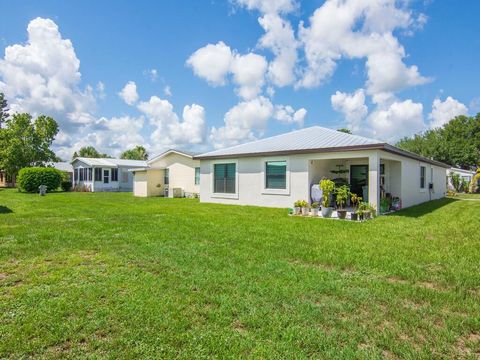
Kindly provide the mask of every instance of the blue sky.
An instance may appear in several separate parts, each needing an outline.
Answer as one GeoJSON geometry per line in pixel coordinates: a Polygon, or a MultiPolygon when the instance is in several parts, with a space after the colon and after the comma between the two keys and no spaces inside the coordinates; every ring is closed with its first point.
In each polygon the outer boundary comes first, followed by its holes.
{"type": "Polygon", "coordinates": [[[11,48],[10,57],[0,51],[0,91],[5,92],[13,110],[52,115],[60,122],[62,131],[54,147],[62,157],[67,157],[78,147],[91,144],[113,155],[137,143],[145,145],[154,153],[171,146],[201,151],[235,144],[303,127],[318,125],[334,128],[348,127],[358,134],[395,142],[400,137],[443,124],[449,117],[464,113],[473,114],[480,111],[480,69],[478,62],[480,51],[480,25],[476,16],[480,11],[480,2],[474,1],[420,1],[366,0],[359,6],[357,0],[303,1],[286,0],[178,1],[145,2],[137,1],[0,1],[0,13],[9,15],[0,21],[0,47],[11,48]],[[127,100],[118,95],[128,82],[133,82],[136,88],[127,100]],[[276,73],[270,70],[277,58],[282,70],[276,73]],[[230,54],[220,58],[219,51],[230,54]],[[56,72],[59,61],[63,71],[56,72]],[[266,29],[258,20],[265,19],[266,29]],[[267,33],[269,41],[261,42],[267,33]],[[351,23],[342,22],[347,16],[351,23]]]}

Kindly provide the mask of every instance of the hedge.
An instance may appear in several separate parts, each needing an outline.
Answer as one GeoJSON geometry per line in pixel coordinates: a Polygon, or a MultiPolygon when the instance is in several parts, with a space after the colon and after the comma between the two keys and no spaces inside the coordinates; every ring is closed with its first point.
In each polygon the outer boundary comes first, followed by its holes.
{"type": "Polygon", "coordinates": [[[35,167],[28,167],[20,170],[17,179],[17,186],[20,191],[30,192],[34,193],[39,191],[39,185],[47,185],[47,191],[53,191],[58,189],[60,185],[62,180],[62,176],[61,171],[53,168],[35,167]]]}

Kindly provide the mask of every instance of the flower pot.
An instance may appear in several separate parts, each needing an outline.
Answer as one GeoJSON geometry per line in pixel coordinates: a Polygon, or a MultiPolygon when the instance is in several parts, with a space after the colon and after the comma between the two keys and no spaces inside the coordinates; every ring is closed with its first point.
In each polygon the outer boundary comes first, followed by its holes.
{"type": "Polygon", "coordinates": [[[346,217],[347,211],[345,210],[337,210],[337,214],[339,219],[345,219],[346,217]]]}
{"type": "Polygon", "coordinates": [[[371,218],[371,212],[369,211],[365,211],[364,214],[364,219],[368,220],[369,219],[371,218]]]}
{"type": "Polygon", "coordinates": [[[309,208],[307,207],[302,207],[302,215],[304,216],[308,216],[309,214],[309,208]]]}
{"type": "Polygon", "coordinates": [[[321,211],[322,217],[326,218],[330,218],[332,214],[333,210],[333,208],[329,207],[322,207],[321,211]]]}
{"type": "Polygon", "coordinates": [[[311,215],[315,217],[317,217],[319,213],[319,209],[317,208],[312,208],[311,211],[311,215]]]}
{"type": "Polygon", "coordinates": [[[300,215],[301,211],[301,207],[294,207],[294,213],[292,214],[296,215],[300,215]]]}
{"type": "Polygon", "coordinates": [[[364,219],[364,214],[358,214],[358,219],[359,221],[363,221],[364,219]]]}
{"type": "Polygon", "coordinates": [[[353,221],[357,221],[358,219],[358,214],[354,213],[353,211],[351,214],[351,220],[353,221]]]}

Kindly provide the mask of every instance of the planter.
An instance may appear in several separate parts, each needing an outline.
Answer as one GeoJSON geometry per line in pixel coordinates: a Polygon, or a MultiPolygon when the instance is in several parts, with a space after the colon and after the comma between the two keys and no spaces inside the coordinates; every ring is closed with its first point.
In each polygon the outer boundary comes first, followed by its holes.
{"type": "Polygon", "coordinates": [[[294,213],[292,214],[296,215],[300,215],[301,211],[301,207],[294,207],[294,213]]]}
{"type": "Polygon", "coordinates": [[[359,221],[363,221],[364,219],[364,214],[358,214],[358,219],[359,221]]]}
{"type": "Polygon", "coordinates": [[[311,211],[311,215],[315,217],[317,217],[319,213],[319,209],[317,208],[312,208],[311,211]]]}
{"type": "Polygon", "coordinates": [[[307,207],[302,207],[302,215],[304,216],[308,216],[309,214],[309,208],[307,207]]]}
{"type": "Polygon", "coordinates": [[[333,210],[333,208],[329,207],[322,207],[321,211],[322,217],[326,218],[330,218],[332,214],[333,210]]]}
{"type": "Polygon", "coordinates": [[[351,214],[351,220],[353,221],[357,221],[358,219],[358,214],[354,213],[353,211],[351,214]]]}
{"type": "Polygon", "coordinates": [[[369,220],[367,219],[371,219],[371,212],[369,211],[365,211],[364,214],[364,219],[369,220]]]}
{"type": "Polygon", "coordinates": [[[345,210],[337,210],[337,214],[339,219],[345,219],[346,217],[347,211],[345,210]]]}

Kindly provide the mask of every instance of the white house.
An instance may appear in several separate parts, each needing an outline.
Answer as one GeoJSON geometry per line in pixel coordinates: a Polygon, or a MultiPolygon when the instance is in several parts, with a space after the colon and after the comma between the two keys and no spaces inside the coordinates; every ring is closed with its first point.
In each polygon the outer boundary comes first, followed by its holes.
{"type": "Polygon", "coordinates": [[[91,158],[77,157],[71,162],[73,169],[73,184],[74,188],[84,188],[91,192],[106,191],[132,191],[133,187],[133,174],[127,170],[134,168],[141,168],[146,166],[146,161],[103,158],[91,158]]]}
{"type": "Polygon", "coordinates": [[[198,196],[200,189],[200,161],[193,159],[194,154],[179,150],[171,149],[155,157],[148,161],[146,166],[130,170],[134,175],[133,187],[135,196],[144,197],[155,196],[178,197],[189,197],[198,196]]]}
{"type": "Polygon", "coordinates": [[[452,167],[452,168],[447,169],[446,175],[447,177],[447,186],[450,190],[454,190],[454,187],[452,181],[452,174],[457,174],[459,175],[461,180],[466,181],[469,185],[476,174],[476,173],[477,172],[468,170],[457,168],[452,167]]]}
{"type": "Polygon", "coordinates": [[[193,157],[201,161],[200,180],[200,202],[278,207],[292,207],[296,200],[310,200],[311,187],[325,177],[330,179],[341,176],[349,183],[352,192],[356,193],[378,209],[381,197],[388,195],[400,198],[403,208],[427,201],[444,197],[446,190],[445,173],[446,165],[397,148],[382,141],[376,140],[315,126],[252,142],[206,153],[193,157]],[[340,175],[331,172],[339,169],[349,170],[340,175]]]}

